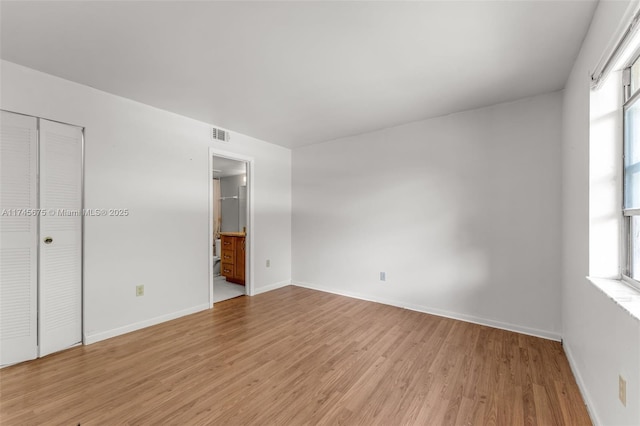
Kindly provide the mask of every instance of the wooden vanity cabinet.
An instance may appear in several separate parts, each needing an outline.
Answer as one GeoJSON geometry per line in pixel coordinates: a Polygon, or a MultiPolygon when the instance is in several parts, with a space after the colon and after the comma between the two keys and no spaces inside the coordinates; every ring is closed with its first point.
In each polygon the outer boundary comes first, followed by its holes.
{"type": "Polygon", "coordinates": [[[220,271],[227,281],[238,284],[245,285],[245,235],[240,233],[221,233],[221,266],[220,271]]]}

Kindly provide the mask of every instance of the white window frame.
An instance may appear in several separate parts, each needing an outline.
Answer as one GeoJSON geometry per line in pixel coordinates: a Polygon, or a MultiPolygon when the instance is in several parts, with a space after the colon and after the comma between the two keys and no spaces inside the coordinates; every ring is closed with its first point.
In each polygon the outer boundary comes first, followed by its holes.
{"type": "Polygon", "coordinates": [[[636,62],[640,60],[640,56],[636,53],[633,59],[623,71],[622,76],[623,94],[622,117],[623,121],[622,142],[622,183],[621,187],[622,193],[622,204],[621,208],[622,218],[622,239],[621,237],[622,245],[620,267],[622,280],[635,288],[640,289],[640,282],[630,276],[631,268],[631,222],[630,218],[633,216],[640,216],[640,208],[634,209],[625,209],[624,197],[625,193],[626,177],[625,156],[627,143],[626,136],[626,110],[640,101],[640,87],[635,88],[634,92],[631,91],[631,68],[636,62]]]}

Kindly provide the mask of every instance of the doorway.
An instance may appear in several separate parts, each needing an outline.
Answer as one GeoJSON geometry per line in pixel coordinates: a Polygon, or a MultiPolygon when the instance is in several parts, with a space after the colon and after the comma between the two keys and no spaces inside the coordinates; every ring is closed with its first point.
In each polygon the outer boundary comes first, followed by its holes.
{"type": "Polygon", "coordinates": [[[82,286],[83,164],[84,128],[11,112],[2,111],[0,139],[0,233],[2,240],[0,252],[0,365],[8,365],[44,356],[82,343],[82,286]]]}
{"type": "Polygon", "coordinates": [[[250,209],[251,181],[250,176],[251,160],[226,153],[211,152],[210,171],[210,251],[211,255],[210,280],[210,303],[212,304],[251,293],[251,275],[248,271],[250,263],[249,249],[250,227],[250,209]]]}

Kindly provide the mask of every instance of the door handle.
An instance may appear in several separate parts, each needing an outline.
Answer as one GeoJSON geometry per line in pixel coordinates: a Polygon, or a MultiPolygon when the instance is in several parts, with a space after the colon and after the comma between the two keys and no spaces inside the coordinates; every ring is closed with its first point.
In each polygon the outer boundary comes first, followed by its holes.
{"type": "Polygon", "coordinates": [[[45,244],[51,244],[53,242],[53,238],[51,237],[45,237],[43,241],[44,241],[45,244]]]}

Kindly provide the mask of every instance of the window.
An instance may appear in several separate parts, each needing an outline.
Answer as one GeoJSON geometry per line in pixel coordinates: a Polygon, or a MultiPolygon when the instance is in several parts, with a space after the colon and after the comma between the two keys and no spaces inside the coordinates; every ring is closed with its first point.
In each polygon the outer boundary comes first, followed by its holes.
{"type": "Polygon", "coordinates": [[[623,205],[622,210],[624,222],[622,275],[636,285],[640,287],[640,100],[640,60],[636,59],[634,63],[624,71],[624,138],[623,154],[624,158],[623,165],[624,169],[623,190],[623,205]]]}

